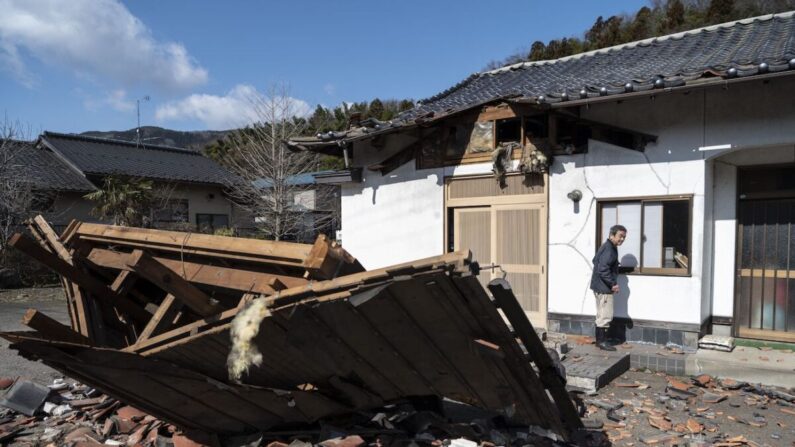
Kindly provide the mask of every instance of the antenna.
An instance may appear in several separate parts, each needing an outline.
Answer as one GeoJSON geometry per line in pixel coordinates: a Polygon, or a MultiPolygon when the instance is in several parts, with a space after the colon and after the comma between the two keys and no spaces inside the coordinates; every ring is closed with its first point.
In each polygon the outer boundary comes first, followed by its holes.
{"type": "Polygon", "coordinates": [[[136,138],[136,146],[141,145],[140,124],[140,101],[149,101],[151,96],[147,95],[141,98],[137,99],[136,100],[137,119],[136,138]]]}

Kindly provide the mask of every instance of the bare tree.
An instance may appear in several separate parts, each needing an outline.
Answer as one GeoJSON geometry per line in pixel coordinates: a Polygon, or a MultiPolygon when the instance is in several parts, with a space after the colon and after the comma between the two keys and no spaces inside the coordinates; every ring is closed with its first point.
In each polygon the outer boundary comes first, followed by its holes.
{"type": "Polygon", "coordinates": [[[7,243],[10,236],[21,228],[25,220],[31,217],[33,213],[34,196],[34,185],[26,173],[22,153],[30,143],[24,140],[29,138],[29,132],[25,131],[19,122],[11,122],[6,116],[0,123],[0,266],[4,265],[8,256],[7,243]]]}
{"type": "Polygon", "coordinates": [[[319,159],[316,154],[308,152],[293,152],[283,143],[287,140],[306,134],[309,128],[308,122],[302,115],[307,111],[299,110],[299,103],[288,94],[288,90],[282,86],[270,87],[267,95],[257,96],[250,99],[255,116],[253,124],[237,131],[228,137],[229,150],[223,162],[239,177],[229,183],[230,197],[254,217],[254,226],[268,238],[276,240],[293,239],[304,241],[314,237],[319,229],[326,227],[334,217],[334,188],[317,188],[299,181],[318,169],[319,159]]]}

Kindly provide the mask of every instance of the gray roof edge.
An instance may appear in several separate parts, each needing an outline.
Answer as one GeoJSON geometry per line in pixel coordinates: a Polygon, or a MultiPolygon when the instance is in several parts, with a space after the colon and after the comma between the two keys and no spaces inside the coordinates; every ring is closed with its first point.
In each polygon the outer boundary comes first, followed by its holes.
{"type": "Polygon", "coordinates": [[[72,170],[82,177],[88,182],[91,183],[87,178],[85,172],[83,171],[63,154],[50,142],[45,139],[42,134],[35,142],[34,146],[41,144],[45,145],[53,154],[72,170]]]}
{"type": "Polygon", "coordinates": [[[771,14],[732,21],[680,32],[626,43],[576,54],[556,59],[537,61],[531,61],[521,62],[482,72],[474,74],[477,76],[491,75],[531,66],[546,65],[578,59],[617,50],[639,46],[671,39],[678,39],[690,35],[694,35],[706,31],[712,31],[724,28],[734,27],[738,24],[751,24],[751,23],[768,21],[775,18],[788,18],[795,15],[795,11],[790,11],[782,13],[771,14]]]}
{"type": "Polygon", "coordinates": [[[44,138],[48,137],[70,139],[75,140],[79,140],[96,143],[114,144],[123,146],[136,147],[151,150],[161,150],[182,153],[187,155],[202,156],[200,152],[189,149],[172,146],[162,145],[156,145],[144,143],[139,144],[135,142],[130,141],[91,136],[75,134],[70,134],[48,131],[44,131],[40,138],[44,138]]]}

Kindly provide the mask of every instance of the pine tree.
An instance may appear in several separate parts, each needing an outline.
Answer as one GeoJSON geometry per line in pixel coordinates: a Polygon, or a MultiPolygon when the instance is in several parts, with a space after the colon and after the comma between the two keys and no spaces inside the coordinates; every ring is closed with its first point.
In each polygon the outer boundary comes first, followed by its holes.
{"type": "Polygon", "coordinates": [[[384,119],[383,117],[385,110],[384,106],[380,99],[376,98],[371,101],[367,110],[367,115],[372,118],[380,120],[384,119]]]}
{"type": "Polygon", "coordinates": [[[535,41],[531,46],[530,51],[527,57],[528,61],[539,61],[545,59],[546,50],[546,46],[543,42],[539,41],[535,41]]]}

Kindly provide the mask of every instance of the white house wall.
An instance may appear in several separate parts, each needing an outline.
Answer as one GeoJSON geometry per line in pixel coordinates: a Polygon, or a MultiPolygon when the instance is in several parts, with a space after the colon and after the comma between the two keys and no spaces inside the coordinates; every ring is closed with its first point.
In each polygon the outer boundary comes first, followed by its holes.
{"type": "MultiPolygon", "coordinates": [[[[658,143],[649,145],[643,154],[592,141],[587,154],[556,157],[550,178],[549,283],[549,312],[591,315],[595,313],[594,301],[588,287],[592,257],[596,248],[596,220],[594,199],[606,200],[625,197],[693,195],[690,277],[672,277],[641,275],[621,275],[621,283],[627,291],[616,297],[616,315],[636,319],[701,324],[710,314],[732,316],[734,268],[736,168],[713,164],[708,158],[721,155],[721,151],[700,151],[699,147],[726,144],[739,148],[756,148],[795,141],[795,106],[792,100],[795,94],[792,81],[781,79],[765,83],[758,81],[743,85],[733,85],[727,90],[718,88],[688,93],[662,93],[654,99],[647,98],[596,105],[581,110],[585,118],[657,135],[658,143]],[[578,213],[566,194],[574,189],[583,191],[578,213]]],[[[756,165],[770,163],[781,158],[781,151],[761,148],[745,150],[739,157],[750,157],[756,165]]]]}
{"type": "Polygon", "coordinates": [[[421,258],[438,255],[443,252],[444,223],[443,208],[443,169],[433,169],[416,171],[412,160],[385,176],[364,169],[362,184],[343,185],[341,202],[342,212],[342,245],[369,270],[421,258]]]}

